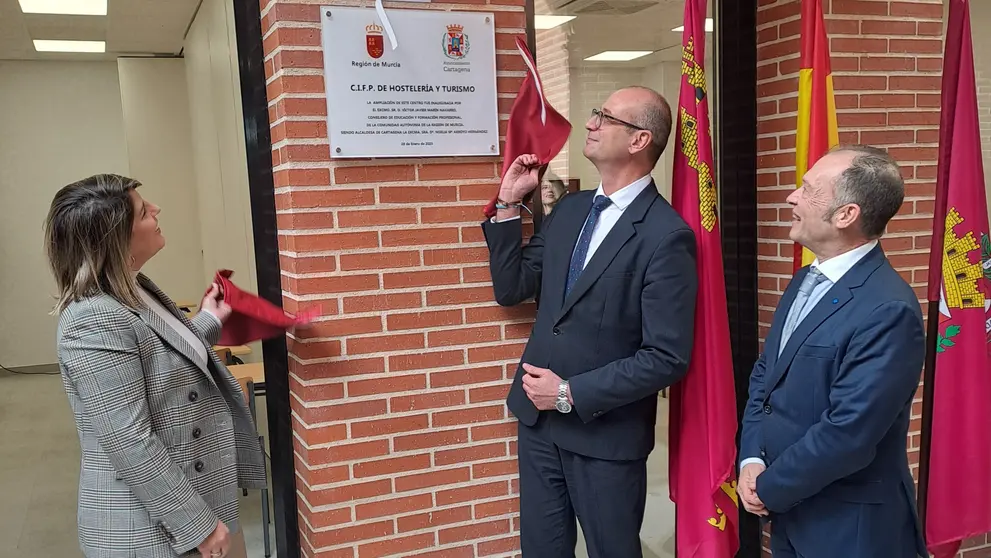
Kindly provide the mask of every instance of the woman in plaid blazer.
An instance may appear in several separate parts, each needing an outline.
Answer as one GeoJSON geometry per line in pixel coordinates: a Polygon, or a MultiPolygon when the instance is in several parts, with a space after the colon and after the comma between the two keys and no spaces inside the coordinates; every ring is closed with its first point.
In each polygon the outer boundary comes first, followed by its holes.
{"type": "Polygon", "coordinates": [[[156,221],[160,210],[137,194],[138,181],[115,175],[98,175],[64,187],[53,200],[46,223],[46,249],[59,291],[58,357],[64,385],[75,416],[82,454],[78,504],[78,537],[86,558],[173,558],[180,555],[210,558],[244,556],[243,537],[238,522],[238,488],[260,488],[265,482],[264,456],[240,387],[211,348],[230,312],[215,284],[204,299],[199,314],[190,320],[139,269],[166,244],[156,221]]]}

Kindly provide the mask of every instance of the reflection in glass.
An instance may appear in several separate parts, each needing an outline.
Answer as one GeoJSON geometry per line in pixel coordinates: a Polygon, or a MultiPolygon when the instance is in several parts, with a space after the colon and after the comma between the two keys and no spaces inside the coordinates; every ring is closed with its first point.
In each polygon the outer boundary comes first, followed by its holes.
{"type": "MultiPolygon", "coordinates": [[[[676,110],[682,75],[682,30],[684,11],[684,0],[633,0],[618,2],[595,0],[533,0],[535,19],[535,59],[546,99],[557,111],[570,120],[573,127],[568,143],[549,164],[541,183],[541,201],[546,216],[567,192],[596,189],[601,181],[596,168],[582,154],[587,132],[586,126],[600,123],[590,121],[590,113],[604,125],[624,124],[595,113],[612,92],[630,85],[646,86],[660,93],[676,110]]],[[[648,459],[647,498],[641,537],[644,558],[674,558],[675,511],[669,495],[668,478],[668,400],[659,395],[655,448],[648,459]]],[[[713,59],[712,22],[707,18],[706,29],[705,64],[713,138],[718,137],[717,102],[712,81],[717,72],[713,59]]],[[[667,149],[652,174],[659,192],[669,200],[675,140],[672,132],[667,149]]],[[[589,558],[580,528],[575,558],[589,558]]],[[[707,17],[715,17],[717,0],[708,0],[707,17]]],[[[570,253],[575,245],[548,247],[570,253]]]]}
{"type": "Polygon", "coordinates": [[[567,192],[566,184],[554,175],[552,174],[544,178],[541,185],[541,199],[543,206],[543,213],[545,216],[550,214],[554,207],[567,192]]]}

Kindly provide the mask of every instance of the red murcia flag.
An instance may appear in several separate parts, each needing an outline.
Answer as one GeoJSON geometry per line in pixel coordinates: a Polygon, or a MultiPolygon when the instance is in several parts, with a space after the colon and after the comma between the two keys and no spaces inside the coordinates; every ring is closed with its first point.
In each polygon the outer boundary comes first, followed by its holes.
{"type": "Polygon", "coordinates": [[[366,26],[366,46],[368,54],[373,58],[378,59],[384,54],[384,44],[383,27],[375,23],[366,26]]]}
{"type": "Polygon", "coordinates": [[[988,335],[991,330],[991,243],[986,200],[968,0],[950,0],[942,88],[938,168],[929,276],[929,305],[940,305],[932,400],[932,423],[925,530],[928,549],[938,558],[955,556],[962,540],[991,531],[991,359],[988,335]]]}
{"type": "Polygon", "coordinates": [[[739,546],[736,483],[736,450],[737,416],[720,233],[717,215],[717,193],[714,172],[704,62],[706,0],[686,0],[684,21],[682,73],[675,139],[672,204],[696,235],[699,288],[696,305],[694,344],[687,376],[671,388],[669,465],[671,498],[676,506],[676,553],[679,558],[733,558],[739,546]]]}

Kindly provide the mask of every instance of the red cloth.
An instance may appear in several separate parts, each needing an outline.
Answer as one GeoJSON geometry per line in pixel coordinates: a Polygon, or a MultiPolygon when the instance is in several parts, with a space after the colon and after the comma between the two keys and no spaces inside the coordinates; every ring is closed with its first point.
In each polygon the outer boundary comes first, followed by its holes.
{"type": "Polygon", "coordinates": [[[706,0],[687,0],[685,7],[682,74],[673,173],[672,205],[693,230],[697,241],[697,270],[699,282],[694,324],[694,344],[688,372],[684,379],[671,387],[669,449],[669,491],[676,508],[676,555],[680,558],[733,558],[739,546],[736,486],[736,452],[737,414],[719,224],[716,209],[717,200],[703,63],[704,59],[706,0]]]}
{"type": "Polygon", "coordinates": [[[941,117],[934,225],[930,258],[929,293],[930,309],[939,304],[939,322],[936,342],[930,455],[925,523],[927,549],[939,558],[956,555],[962,540],[991,531],[991,431],[991,366],[986,319],[990,317],[991,289],[987,268],[981,268],[991,253],[991,242],[988,238],[988,222],[969,7],[966,0],[950,0],[942,82],[941,117]],[[946,255],[946,247],[952,247],[953,256],[946,255]],[[950,256],[949,266],[943,260],[950,256]]]}
{"type": "Polygon", "coordinates": [[[241,290],[230,279],[234,272],[230,270],[218,270],[214,280],[221,288],[223,299],[232,307],[232,314],[223,326],[218,345],[243,345],[254,341],[274,338],[284,334],[286,330],[297,325],[308,323],[317,315],[317,309],[309,309],[294,317],[286,313],[282,309],[255,295],[241,290]]]}
{"type": "MultiPolygon", "coordinates": [[[[571,131],[571,124],[548,103],[544,95],[541,81],[532,56],[521,36],[516,36],[517,47],[528,69],[527,74],[512,107],[508,123],[502,172],[503,177],[517,157],[524,154],[535,154],[542,165],[546,165],[559,153],[566,143],[571,131]]],[[[496,195],[483,210],[487,218],[495,215],[496,195]]]]}

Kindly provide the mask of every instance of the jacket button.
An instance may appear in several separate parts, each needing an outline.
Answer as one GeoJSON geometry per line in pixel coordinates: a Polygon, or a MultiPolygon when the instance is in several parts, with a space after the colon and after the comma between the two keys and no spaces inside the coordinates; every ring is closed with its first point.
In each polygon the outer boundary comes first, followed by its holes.
{"type": "Polygon", "coordinates": [[[198,461],[194,464],[194,468],[196,472],[202,472],[204,468],[204,465],[202,461],[198,461]]]}
{"type": "Polygon", "coordinates": [[[597,411],[593,413],[593,417],[598,417],[602,415],[602,413],[601,411],[597,411]]]}
{"type": "Polygon", "coordinates": [[[198,393],[195,391],[191,391],[188,396],[190,402],[194,402],[197,401],[198,397],[198,393]]]}
{"type": "Polygon", "coordinates": [[[561,332],[559,328],[555,327],[552,331],[554,336],[560,335],[561,332]]]}
{"type": "Polygon", "coordinates": [[[772,409],[770,405],[765,405],[763,409],[765,414],[769,414],[768,415],[772,414],[772,409]]]}
{"type": "Polygon", "coordinates": [[[201,435],[201,429],[199,428],[194,428],[193,432],[192,433],[193,438],[199,438],[201,435]]]}
{"type": "Polygon", "coordinates": [[[761,449],[759,453],[761,458],[765,458],[766,456],[766,451],[763,449],[761,449]]]}

